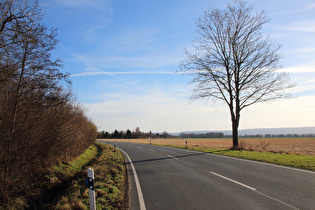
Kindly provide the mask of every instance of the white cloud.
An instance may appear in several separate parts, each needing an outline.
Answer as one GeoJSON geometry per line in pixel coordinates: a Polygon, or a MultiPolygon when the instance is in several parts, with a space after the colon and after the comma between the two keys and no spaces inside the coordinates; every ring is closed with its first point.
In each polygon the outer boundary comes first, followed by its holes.
{"type": "Polygon", "coordinates": [[[295,95],[299,95],[304,94],[306,93],[304,92],[313,91],[315,90],[315,88],[314,84],[311,84],[311,82],[305,82],[305,83],[298,85],[290,89],[290,92],[295,95]]]}
{"type": "Polygon", "coordinates": [[[290,73],[291,77],[291,80],[297,85],[294,87],[289,89],[288,91],[294,95],[298,95],[311,94],[311,92],[315,90],[314,81],[315,81],[313,78],[315,74],[315,65],[306,65],[304,66],[295,66],[279,69],[278,68],[278,72],[285,72],[290,73]]]}
{"type": "Polygon", "coordinates": [[[113,131],[115,129],[120,129],[124,130],[129,129],[133,129],[138,126],[144,131],[150,131],[160,132],[164,131],[173,132],[178,132],[188,130],[217,130],[227,128],[229,127],[229,117],[226,115],[225,108],[217,107],[207,107],[202,103],[198,102],[187,105],[187,101],[186,98],[175,96],[173,90],[164,93],[157,89],[153,89],[144,95],[111,95],[107,101],[101,103],[89,104],[84,105],[88,110],[88,114],[101,130],[113,131]]]}
{"type": "Polygon", "coordinates": [[[305,10],[314,9],[315,8],[315,4],[313,3],[308,5],[307,5],[304,10],[305,12],[305,10]]]}
{"type": "Polygon", "coordinates": [[[304,48],[299,48],[286,51],[285,54],[302,54],[315,53],[315,47],[302,47],[304,48]]]}
{"type": "MultiPolygon", "coordinates": [[[[138,96],[122,97],[118,99],[95,104],[85,104],[88,110],[88,114],[98,126],[100,130],[114,131],[116,129],[122,130],[133,129],[138,126],[144,131],[163,132],[161,131],[178,132],[196,130],[231,130],[231,125],[229,112],[225,104],[209,105],[205,106],[205,103],[197,102],[187,105],[186,99],[178,99],[174,98],[169,95],[151,95],[138,96]]],[[[281,100],[268,103],[261,103],[245,109],[241,113],[241,118],[240,129],[255,128],[299,127],[315,125],[315,120],[313,116],[315,116],[315,96],[306,96],[304,97],[293,98],[289,100],[281,100]]]]}
{"type": "Polygon", "coordinates": [[[308,65],[304,65],[306,66],[295,66],[289,67],[278,69],[278,72],[282,72],[295,73],[315,73],[315,64],[314,66],[308,65]]]}
{"type": "Polygon", "coordinates": [[[296,127],[315,126],[315,95],[309,96],[298,97],[287,100],[282,100],[266,103],[257,104],[243,111],[242,117],[241,128],[245,129],[248,128],[259,128],[296,127]]]}

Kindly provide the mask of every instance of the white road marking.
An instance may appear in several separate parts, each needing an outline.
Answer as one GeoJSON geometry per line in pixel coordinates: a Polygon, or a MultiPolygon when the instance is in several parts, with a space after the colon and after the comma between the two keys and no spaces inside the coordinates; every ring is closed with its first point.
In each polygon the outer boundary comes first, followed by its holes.
{"type": "MultiPolygon", "coordinates": [[[[194,165],[188,163],[172,156],[168,155],[166,155],[167,157],[175,159],[187,165],[197,168],[202,171],[213,174],[214,175],[234,183],[244,187],[257,193],[263,196],[273,200],[289,207],[293,209],[299,209],[276,198],[270,196],[259,191],[255,188],[251,187],[247,185],[234,180],[214,172],[208,171],[204,169],[194,165]]],[[[306,170],[277,165],[250,160],[220,155],[213,154],[209,153],[206,153],[206,154],[224,158],[228,158],[242,161],[246,161],[259,164],[277,167],[281,168],[294,170],[302,172],[310,173],[314,174],[314,172],[306,170]]],[[[125,152],[121,150],[123,152],[124,152],[129,160],[131,166],[134,171],[136,184],[137,188],[140,206],[140,210],[146,210],[139,182],[138,177],[135,170],[133,165],[129,157],[125,152]]],[[[202,153],[204,152],[193,151],[189,151],[192,153],[202,153]]],[[[171,148],[174,149],[178,149],[176,148],[171,148]]],[[[179,149],[177,150],[181,150],[183,149],[179,149]]],[[[190,150],[186,150],[187,152],[190,150]]]]}
{"type": "MultiPolygon", "coordinates": [[[[208,171],[204,169],[194,165],[188,163],[184,161],[178,159],[173,157],[174,156],[166,155],[168,157],[173,158],[183,163],[192,167],[194,167],[202,171],[207,172],[224,179],[237,184],[255,192],[261,195],[273,200],[289,207],[293,209],[299,209],[295,207],[280,200],[267,195],[259,191],[255,188],[251,187],[247,185],[234,180],[216,173],[214,172],[208,171]]],[[[234,158],[235,159],[240,160],[244,160],[242,159],[234,158]]],[[[233,158],[234,157],[227,157],[229,158],[233,158]]],[[[213,154],[216,156],[219,156],[217,155],[213,154]]],[[[250,162],[254,162],[256,161],[252,161],[250,162]]],[[[221,156],[224,157],[226,156],[221,156]]],[[[267,164],[270,165],[272,164],[267,164]]]]}
{"type": "Polygon", "coordinates": [[[247,188],[251,190],[256,191],[256,189],[247,185],[234,180],[221,175],[214,172],[209,171],[209,173],[210,173],[217,176],[229,181],[237,184],[247,188]]]}
{"type": "Polygon", "coordinates": [[[261,192],[257,191],[257,189],[249,186],[247,185],[234,180],[221,175],[214,172],[209,171],[209,173],[210,173],[217,176],[229,181],[237,184],[244,187],[256,192],[257,193],[268,198],[280,203],[289,207],[293,209],[299,209],[295,207],[280,200],[273,197],[267,195],[261,192]]]}
{"type": "Polygon", "coordinates": [[[298,171],[304,173],[315,174],[315,171],[313,171],[305,169],[296,168],[288,166],[280,165],[264,162],[252,160],[240,158],[228,156],[215,154],[211,153],[195,151],[194,150],[184,149],[178,148],[166,147],[167,148],[175,150],[183,151],[191,153],[199,153],[206,154],[210,156],[214,156],[223,158],[228,159],[232,159],[245,162],[249,162],[258,164],[263,165],[270,166],[278,168],[282,168],[284,169],[298,171]]]}
{"type": "Polygon", "coordinates": [[[178,160],[178,158],[172,157],[174,156],[166,155],[168,157],[173,159],[178,160]]]}
{"type": "Polygon", "coordinates": [[[292,170],[301,172],[306,173],[315,174],[315,172],[305,169],[296,168],[288,166],[282,165],[278,165],[270,163],[258,161],[247,159],[239,158],[230,156],[220,155],[209,153],[205,153],[210,156],[215,156],[227,159],[233,159],[239,161],[248,162],[263,165],[279,168],[285,169],[288,170],[292,170]]]}
{"type": "Polygon", "coordinates": [[[155,150],[151,149],[147,149],[153,152],[155,152],[155,150]]]}
{"type": "Polygon", "coordinates": [[[280,200],[267,195],[261,192],[257,191],[254,191],[260,194],[261,195],[273,200],[289,207],[293,209],[299,210],[299,208],[297,208],[280,200]]]}
{"type": "Polygon", "coordinates": [[[130,163],[134,176],[136,186],[137,190],[138,198],[139,200],[140,210],[146,210],[146,207],[144,201],[143,194],[141,189],[139,180],[134,166],[130,158],[127,154],[128,153],[124,152],[121,148],[119,148],[126,156],[128,159],[128,160],[130,163]]]}

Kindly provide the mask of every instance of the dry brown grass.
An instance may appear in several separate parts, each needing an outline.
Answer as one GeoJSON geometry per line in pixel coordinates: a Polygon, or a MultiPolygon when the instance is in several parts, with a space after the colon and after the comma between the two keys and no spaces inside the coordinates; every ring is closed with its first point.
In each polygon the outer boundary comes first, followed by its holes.
{"type": "MultiPolygon", "coordinates": [[[[282,153],[295,154],[315,156],[315,138],[239,138],[240,145],[247,150],[262,151],[282,153]]],[[[151,139],[151,144],[176,145],[185,146],[185,141],[187,140],[188,146],[199,146],[215,148],[227,148],[227,149],[232,147],[232,140],[229,138],[225,138],[211,139],[213,138],[200,139],[196,138],[196,139],[151,139]]],[[[130,141],[133,143],[150,143],[150,139],[131,139],[130,141]]],[[[112,140],[109,141],[129,142],[129,139],[122,139],[112,140]]]]}

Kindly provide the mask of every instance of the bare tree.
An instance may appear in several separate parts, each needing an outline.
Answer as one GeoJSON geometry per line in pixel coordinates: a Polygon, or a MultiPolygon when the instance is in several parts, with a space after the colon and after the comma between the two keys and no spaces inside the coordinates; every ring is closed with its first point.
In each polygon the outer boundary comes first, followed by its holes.
{"type": "Polygon", "coordinates": [[[228,105],[230,112],[232,124],[233,138],[233,148],[238,150],[238,130],[241,110],[256,103],[282,98],[291,96],[285,92],[285,89],[292,87],[288,73],[281,73],[276,71],[279,67],[279,61],[281,56],[278,52],[281,46],[262,34],[262,28],[269,20],[263,10],[261,13],[253,13],[253,6],[247,6],[245,2],[236,0],[233,5],[228,5],[225,10],[211,9],[205,12],[196,22],[199,37],[194,43],[194,50],[193,54],[185,50],[186,55],[186,59],[181,65],[181,72],[187,73],[193,76],[192,83],[196,86],[191,97],[192,100],[207,98],[212,98],[219,101],[222,101],[228,105]]]}
{"type": "Polygon", "coordinates": [[[96,138],[97,128],[85,115],[83,108],[76,104],[70,89],[65,89],[70,83],[68,76],[61,71],[62,63],[60,59],[54,59],[51,54],[57,43],[57,34],[55,29],[48,30],[41,22],[41,11],[36,0],[1,0],[0,5],[0,184],[0,207],[9,208],[10,203],[14,203],[16,196],[20,196],[24,193],[29,195],[33,193],[31,189],[38,175],[57,163],[74,158],[85,150],[96,138]]]}
{"type": "Polygon", "coordinates": [[[12,0],[1,3],[1,9],[6,11],[1,19],[1,26],[0,30],[1,34],[0,51],[3,56],[1,58],[1,68],[9,77],[3,77],[3,84],[11,83],[11,87],[12,93],[8,108],[10,109],[7,115],[10,119],[9,124],[8,136],[2,140],[7,144],[6,153],[3,183],[3,187],[6,187],[6,183],[11,165],[12,152],[14,143],[13,142],[14,137],[17,127],[18,110],[21,105],[22,100],[28,97],[31,92],[39,92],[40,89],[45,89],[47,93],[53,89],[57,88],[58,80],[65,77],[59,70],[61,65],[59,60],[52,60],[50,53],[54,48],[57,42],[55,38],[56,34],[53,29],[49,34],[46,27],[39,22],[41,16],[39,15],[40,11],[37,7],[37,2],[31,4],[27,1],[21,1],[17,2],[12,0]]]}

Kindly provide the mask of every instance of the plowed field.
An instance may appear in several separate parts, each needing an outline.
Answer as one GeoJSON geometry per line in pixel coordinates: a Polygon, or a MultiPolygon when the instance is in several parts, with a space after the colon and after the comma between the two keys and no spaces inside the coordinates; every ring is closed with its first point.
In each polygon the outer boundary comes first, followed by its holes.
{"type": "MultiPolygon", "coordinates": [[[[306,155],[315,156],[315,138],[248,138],[244,139],[240,138],[239,140],[240,146],[248,150],[262,151],[271,152],[306,155]]],[[[209,138],[201,139],[195,138],[197,139],[191,138],[193,139],[151,139],[152,144],[174,145],[178,145],[185,146],[185,142],[187,141],[188,146],[199,146],[217,148],[227,148],[227,149],[232,147],[232,140],[227,138],[221,138],[215,139],[209,138]]],[[[131,139],[130,141],[133,143],[150,143],[150,139],[131,139]]],[[[129,142],[129,139],[119,139],[115,140],[111,139],[110,141],[116,141],[129,142]]]]}

